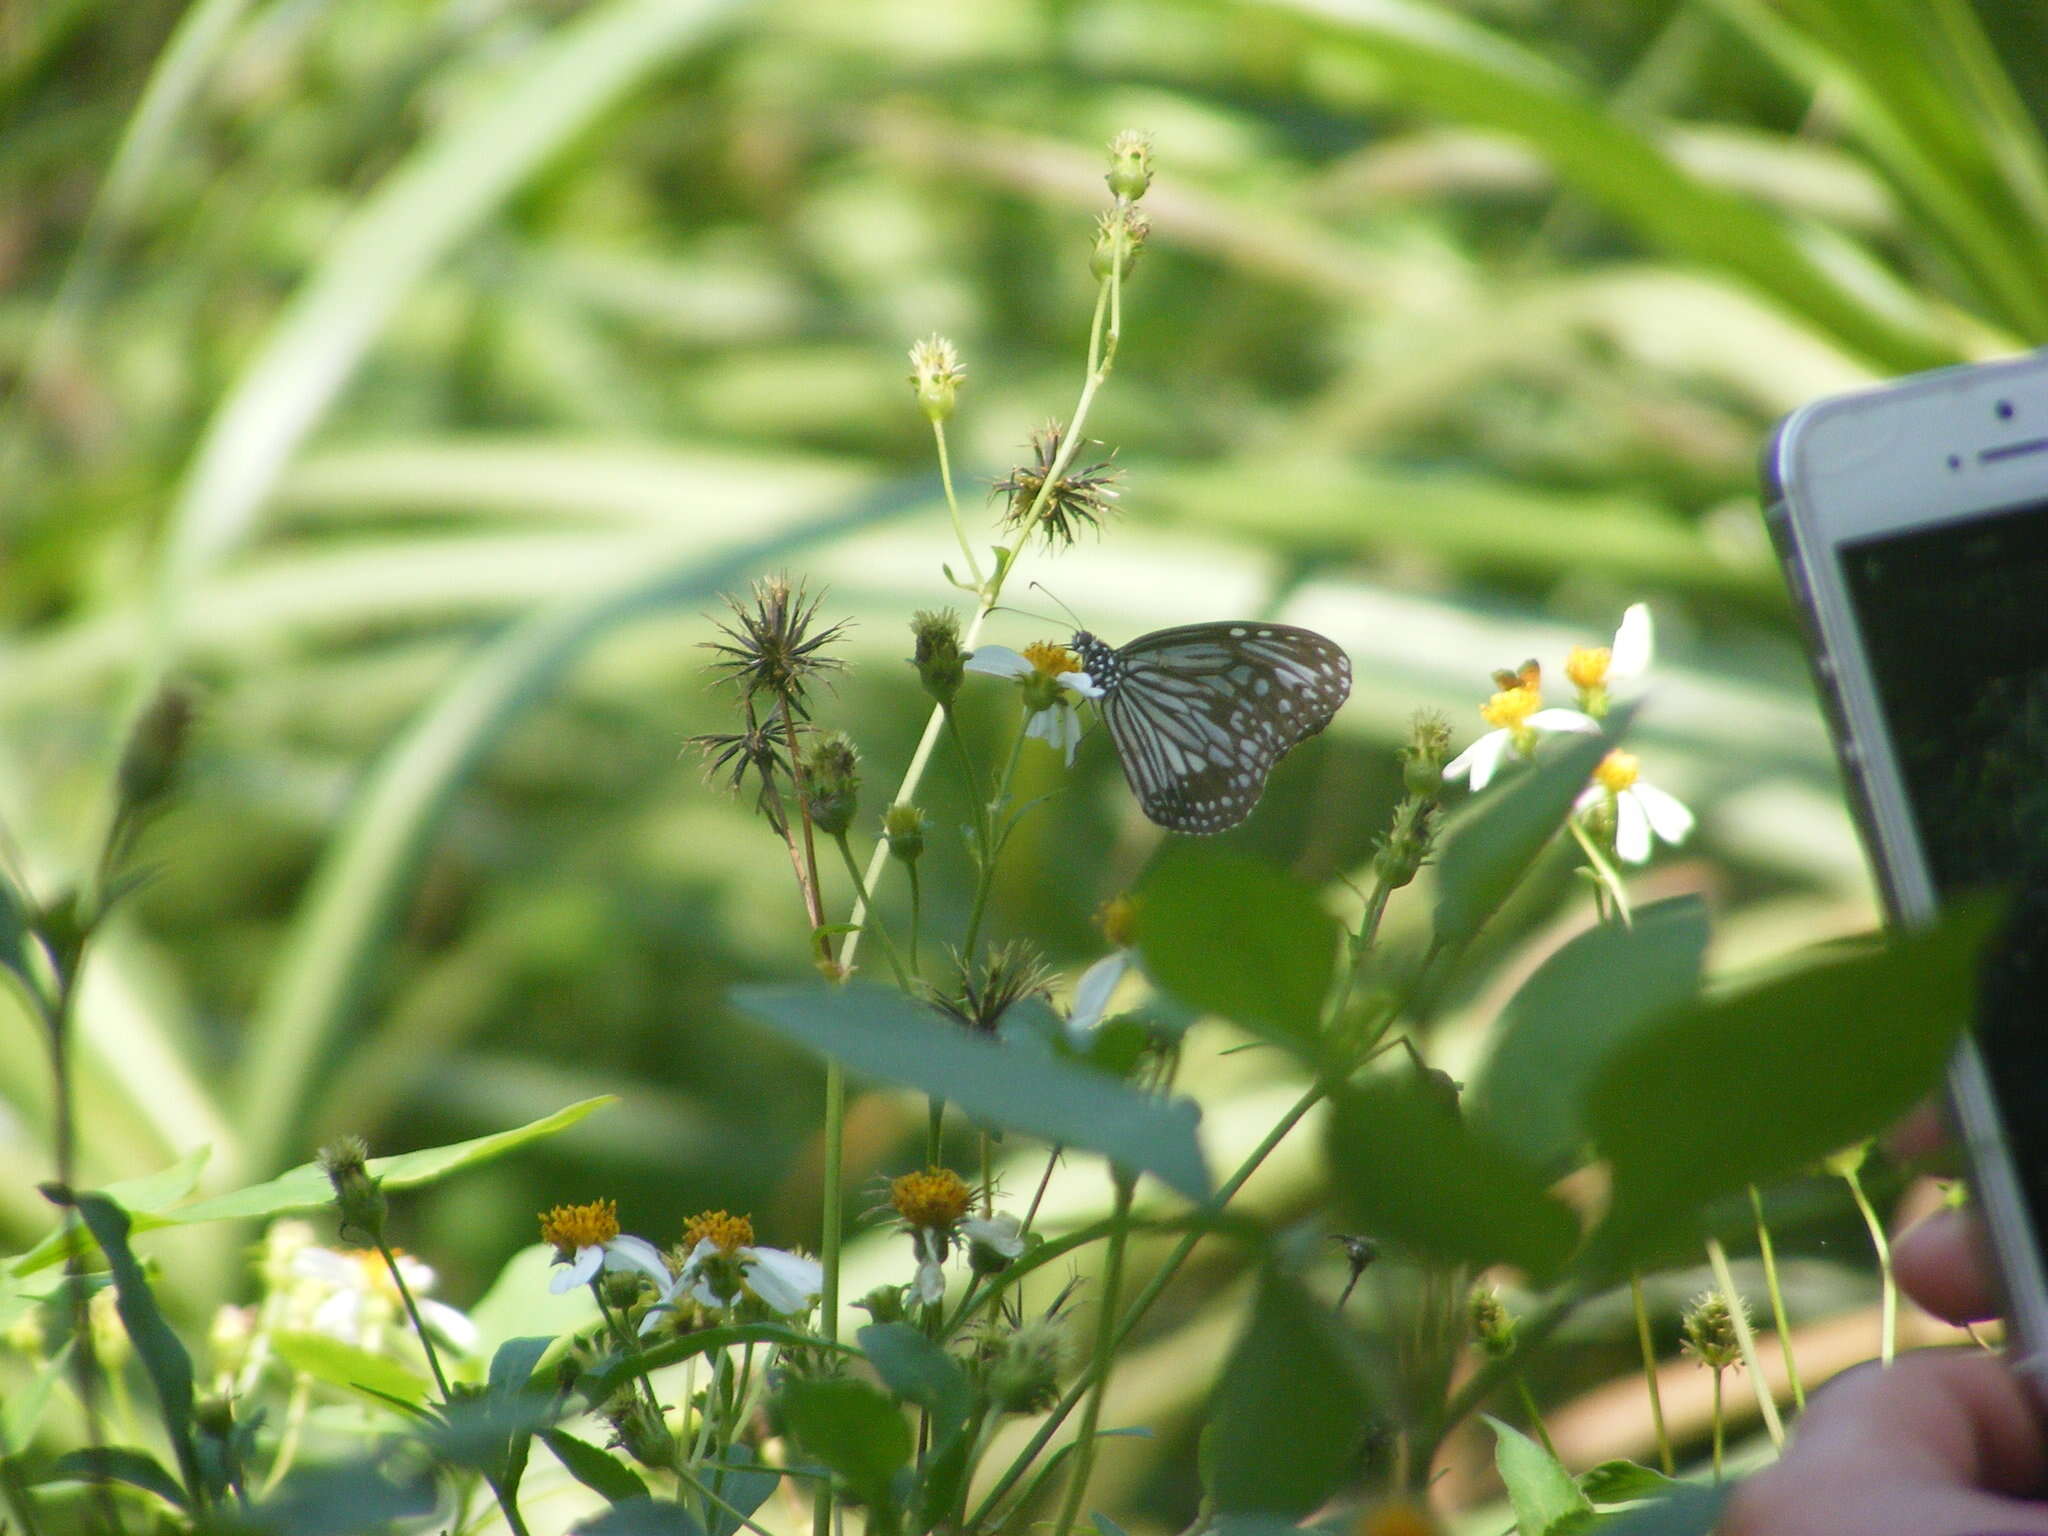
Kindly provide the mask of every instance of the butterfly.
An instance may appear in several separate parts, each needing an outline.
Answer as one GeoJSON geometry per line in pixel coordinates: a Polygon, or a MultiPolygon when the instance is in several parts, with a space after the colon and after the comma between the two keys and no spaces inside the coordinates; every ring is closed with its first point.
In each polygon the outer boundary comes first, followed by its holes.
{"type": "Polygon", "coordinates": [[[1294,745],[1324,728],[1351,692],[1350,659],[1336,643],[1309,630],[1251,619],[1194,624],[1156,631],[1114,648],[1087,631],[1075,632],[1070,645],[1101,694],[1098,704],[1130,787],[1149,819],[1171,831],[1214,834],[1240,824],[1258,803],[1274,764],[1294,745]]]}

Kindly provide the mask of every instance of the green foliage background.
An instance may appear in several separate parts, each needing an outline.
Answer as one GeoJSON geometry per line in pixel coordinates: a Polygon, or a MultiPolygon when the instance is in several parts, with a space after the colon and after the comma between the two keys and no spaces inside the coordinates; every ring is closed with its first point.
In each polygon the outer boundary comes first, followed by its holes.
{"type": "MultiPolygon", "coordinates": [[[[728,1011],[731,985],[802,974],[801,916],[779,848],[743,806],[701,783],[682,738],[724,724],[701,667],[716,593],[776,567],[805,572],[856,625],[831,718],[861,741],[876,814],[923,721],[903,620],[943,599],[944,511],[904,374],[907,342],[941,329],[968,359],[955,464],[985,485],[1072,396],[1092,290],[1085,259],[1106,138],[1125,126],[1154,134],[1153,238],[1129,290],[1119,368],[1091,424],[1127,473],[1119,525],[1034,577],[1110,639],[1204,617],[1270,612],[1326,630],[1352,653],[1358,692],[1331,732],[1292,757],[1237,846],[1321,882],[1358,872],[1399,786],[1390,751],[1413,708],[1444,708],[1468,741],[1490,669],[1603,640],[1627,601],[1649,599],[1661,624],[1657,684],[1635,739],[1649,774],[1700,810],[1696,839],[1642,880],[1644,895],[1707,892],[1721,972],[1870,923],[1873,907],[1757,513],[1753,462],[1770,422],[1812,394],[2048,340],[2048,163],[2036,121],[2048,12],[2033,0],[1463,0],[976,0],[612,0],[584,5],[503,0],[56,0],[0,13],[0,818],[39,897],[79,877],[126,720],[165,670],[196,678],[208,701],[179,804],[150,834],[154,878],[100,949],[84,998],[85,1181],[137,1176],[210,1144],[205,1190],[267,1178],[345,1128],[389,1152],[482,1134],[601,1092],[625,1101],[568,1134],[399,1205],[404,1239],[473,1299],[552,1202],[617,1195],[630,1227],[666,1239],[698,1208],[750,1209],[768,1241],[815,1240],[818,1066],[728,1011]]],[[[1094,738],[1070,781],[1027,757],[1051,799],[1016,843],[994,919],[1076,969],[1101,952],[1088,914],[1137,878],[1159,846],[1094,738]]],[[[48,1085],[33,1022],[0,1000],[0,1248],[24,1250],[47,1230],[48,1085]]],[[[1441,1022],[1446,1065],[1476,1062],[1497,1002],[1584,910],[1560,864],[1486,938],[1494,969],[1441,1022]]],[[[1187,1417],[1207,1387],[1163,1350],[1127,1399],[1161,1439],[1118,1451],[1132,1506],[1174,1523],[1192,1496],[1187,1417]]],[[[1218,1137],[1269,1122],[1289,1067],[1196,1033],[1189,1070],[1218,1137]]],[[[1867,1298],[1843,1203],[1816,1195],[1789,1238],[1810,1316],[1867,1298]]],[[[915,1159],[922,1105],[879,1093],[856,1102],[848,1171],[860,1183],[915,1159]]],[[[1218,1359],[1246,1291],[1219,1260],[1159,1326],[1218,1359]]],[[[159,1249],[186,1322],[240,1285],[237,1254],[215,1240],[159,1249]]],[[[962,899],[958,784],[934,775],[931,911],[962,899]]],[[[1262,1210],[1306,1198],[1306,1159],[1261,1180],[1262,1210]]],[[[1008,729],[1009,700],[969,693],[970,728],[1008,729]]],[[[1013,645],[1066,626],[1015,615],[990,634],[1013,645]]],[[[1601,1373],[1591,1364],[1543,1385],[1563,1395],[1601,1373]]]]}

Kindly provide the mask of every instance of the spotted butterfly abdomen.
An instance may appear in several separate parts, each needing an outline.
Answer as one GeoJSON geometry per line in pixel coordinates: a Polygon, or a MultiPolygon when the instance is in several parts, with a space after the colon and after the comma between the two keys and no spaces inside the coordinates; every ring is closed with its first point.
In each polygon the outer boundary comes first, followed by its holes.
{"type": "Polygon", "coordinates": [[[1291,626],[1244,620],[1203,623],[1155,631],[1114,649],[1087,631],[1076,632],[1070,644],[1102,696],[1098,702],[1128,782],[1148,817],[1171,830],[1200,835],[1221,832],[1242,822],[1257,804],[1274,764],[1294,745],[1324,728],[1351,691],[1351,664],[1342,649],[1321,634],[1291,626]]]}

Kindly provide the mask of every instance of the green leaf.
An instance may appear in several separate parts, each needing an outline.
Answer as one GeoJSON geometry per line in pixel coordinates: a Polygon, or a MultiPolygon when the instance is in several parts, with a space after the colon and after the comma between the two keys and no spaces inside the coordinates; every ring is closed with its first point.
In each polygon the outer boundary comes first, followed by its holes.
{"type": "Polygon", "coordinates": [[[1189,853],[1168,858],[1141,886],[1140,946],[1147,974],[1160,986],[1194,1008],[1217,1015],[1304,1054],[1314,1054],[1319,1023],[1338,954],[1339,924],[1323,907],[1315,892],[1263,862],[1237,855],[1189,853]]]}
{"type": "Polygon", "coordinates": [[[327,1384],[347,1389],[358,1389],[417,1405],[427,1400],[431,1385],[424,1377],[400,1363],[328,1336],[309,1332],[281,1332],[273,1336],[273,1345],[279,1357],[289,1366],[327,1384]]]}
{"type": "Polygon", "coordinates": [[[638,1474],[607,1452],[559,1429],[542,1429],[540,1437],[575,1480],[615,1505],[629,1499],[649,1497],[647,1487],[638,1474]]]}
{"type": "Polygon", "coordinates": [[[674,1501],[646,1497],[617,1502],[608,1510],[571,1528],[572,1536],[704,1536],[703,1527],[689,1511],[674,1501]]]}
{"type": "Polygon", "coordinates": [[[1333,1100],[1327,1143],[1335,1199],[1353,1229],[1402,1246],[1420,1256],[1446,1264],[1514,1264],[1540,1285],[1555,1277],[1577,1245],[1580,1230],[1573,1212],[1548,1194],[1546,1178],[1466,1124],[1456,1107],[1404,1069],[1343,1090],[1333,1100]]]}
{"type": "Polygon", "coordinates": [[[37,1370],[26,1386],[0,1398],[0,1459],[20,1455],[27,1451],[32,1443],[55,1386],[63,1372],[68,1368],[74,1341],[67,1339],[37,1370]]]}
{"type": "MultiPolygon", "coordinates": [[[[207,1146],[195,1147],[173,1164],[152,1174],[108,1184],[100,1193],[117,1202],[130,1216],[133,1229],[148,1231],[153,1224],[150,1216],[190,1194],[211,1151],[207,1146]]],[[[72,1233],[71,1244],[81,1253],[93,1252],[92,1236],[85,1228],[60,1226],[12,1264],[10,1272],[18,1277],[65,1258],[65,1231],[72,1233]]]]}
{"type": "Polygon", "coordinates": [[[348,1536],[388,1530],[395,1521],[415,1520],[434,1511],[437,1491],[432,1476],[422,1475],[400,1484],[389,1481],[376,1460],[365,1460],[295,1468],[272,1495],[251,1507],[221,1506],[210,1513],[206,1536],[348,1536]]]}
{"type": "Polygon", "coordinates": [[[642,1348],[634,1356],[612,1360],[603,1370],[586,1373],[576,1387],[594,1407],[626,1387],[640,1375],[716,1349],[749,1345],[776,1345],[789,1349],[836,1352],[850,1356],[859,1353],[851,1343],[828,1342],[814,1335],[779,1324],[741,1324],[705,1329],[642,1348]]]}
{"type": "Polygon", "coordinates": [[[1346,1478],[1366,1431],[1373,1406],[1352,1340],[1323,1306],[1294,1278],[1270,1269],[1264,1276],[1249,1319],[1221,1373],[1203,1455],[1209,1490],[1220,1512],[1300,1517],[1319,1506],[1346,1478]]]}
{"type": "Polygon", "coordinates": [[[1592,1504],[1560,1462],[1535,1441],[1490,1415],[1482,1415],[1496,1434],[1496,1467],[1514,1508],[1519,1536],[1570,1536],[1589,1527],[1595,1518],[1592,1504]]]}
{"type": "Polygon", "coordinates": [[[118,1205],[101,1194],[72,1194],[52,1186],[44,1186],[44,1193],[58,1203],[74,1205],[106,1257],[115,1286],[117,1311],[157,1396],[164,1432],[171,1442],[186,1490],[200,1488],[200,1470],[193,1435],[194,1380],[190,1356],[162,1315],[143,1270],[128,1247],[129,1217],[118,1205]]]}
{"type": "Polygon", "coordinates": [[[500,1485],[506,1499],[515,1497],[529,1460],[532,1429],[540,1423],[540,1417],[515,1400],[529,1396],[542,1400],[552,1395],[552,1382],[534,1382],[534,1372],[556,1341],[550,1337],[529,1335],[508,1339],[493,1352],[488,1369],[485,1400],[505,1430],[506,1438],[500,1485]]]}
{"type": "Polygon", "coordinates": [[[1596,1528],[1601,1536],[1713,1536],[1719,1522],[1719,1516],[1732,1486],[1706,1487],[1686,1483],[1670,1495],[1632,1509],[1601,1518],[1596,1528]]]}
{"type": "Polygon", "coordinates": [[[1438,940],[1455,946],[1469,940],[1493,915],[1562,824],[1595,769],[1626,728],[1627,711],[1618,710],[1608,717],[1606,733],[1563,733],[1540,744],[1533,763],[1502,785],[1477,793],[1446,821],[1438,861],[1438,896],[1435,919],[1438,940]]]}
{"type": "Polygon", "coordinates": [[[975,1036],[892,990],[856,982],[843,986],[741,987],[732,993],[735,1008],[858,1072],[941,1097],[977,1120],[1031,1134],[1046,1141],[1100,1154],[1121,1167],[1152,1174],[1193,1201],[1206,1200],[1212,1185],[1195,1134],[1198,1115],[1192,1103],[1141,1094],[1084,1068],[975,1036]]]}
{"type": "Polygon", "coordinates": [[[909,1462],[913,1447],[911,1433],[902,1413],[887,1394],[863,1381],[841,1377],[789,1380],[778,1399],[784,1424],[804,1452],[839,1474],[857,1499],[871,1508],[885,1509],[889,1506],[892,1477],[909,1462]]]}
{"type": "Polygon", "coordinates": [[[556,1294],[547,1287],[555,1265],[552,1245],[536,1243],[514,1252],[468,1315],[478,1331],[477,1353],[494,1355],[502,1345],[521,1335],[546,1334],[556,1338],[581,1331],[598,1320],[599,1314],[589,1286],[578,1286],[556,1294]]]}
{"type": "Polygon", "coordinates": [[[1611,1210],[1595,1241],[1603,1263],[1616,1273],[1715,1198],[1784,1177],[1885,1127],[1934,1089],[1969,1012],[1977,958],[1993,915],[1981,904],[1969,904],[1933,929],[1894,937],[1886,949],[1785,974],[1742,993],[1703,1002],[1637,1033],[1610,1056],[1591,1084],[1586,1110],[1597,1144],[1613,1165],[1611,1210]]]}
{"type": "Polygon", "coordinates": [[[1695,896],[1684,896],[1639,909],[1631,927],[1604,923],[1581,933],[1552,954],[1521,987],[1500,1015],[1495,1049],[1464,1101],[1475,1128],[1534,1166],[1554,1171],[1590,1140],[1582,1102],[1589,1084],[1608,1056],[1638,1028],[1696,997],[1709,930],[1704,904],[1695,896]]]}
{"type": "MultiPolygon", "coordinates": [[[[617,1101],[616,1095],[602,1095],[581,1101],[524,1126],[445,1146],[368,1160],[368,1170],[390,1189],[418,1188],[576,1124],[595,1110],[617,1101]]],[[[309,1162],[265,1183],[167,1211],[137,1213],[133,1226],[136,1232],[216,1220],[259,1219],[333,1204],[333,1186],[317,1162],[309,1162]]],[[[12,1272],[20,1277],[62,1260],[61,1237],[44,1240],[13,1263],[12,1272]]]]}
{"type": "Polygon", "coordinates": [[[1630,1461],[1617,1459],[1604,1462],[1579,1475],[1578,1482],[1581,1489],[1596,1505],[1632,1503],[1666,1496],[1689,1486],[1656,1470],[1630,1461]]]}
{"type": "Polygon", "coordinates": [[[781,1480],[781,1472],[764,1464],[758,1454],[742,1441],[727,1447],[724,1459],[708,1461],[699,1467],[700,1476],[736,1514],[715,1506],[710,1511],[710,1536],[733,1536],[744,1527],[739,1516],[751,1517],[774,1492],[781,1480]]]}
{"type": "Polygon", "coordinates": [[[90,1482],[119,1482],[147,1490],[179,1508],[189,1507],[186,1492],[164,1467],[145,1450],[123,1447],[88,1447],[69,1451],[58,1457],[50,1468],[50,1479],[74,1479],[90,1482]]]}
{"type": "Polygon", "coordinates": [[[16,976],[32,997],[38,995],[38,989],[27,964],[27,942],[30,929],[27,903],[5,870],[0,870],[0,967],[16,976]]]}
{"type": "Polygon", "coordinates": [[[972,1403],[972,1390],[958,1364],[938,1344],[905,1323],[891,1323],[862,1327],[857,1334],[858,1343],[886,1387],[897,1396],[926,1410],[931,1415],[934,1451],[941,1450],[964,1425],[972,1403]]]}

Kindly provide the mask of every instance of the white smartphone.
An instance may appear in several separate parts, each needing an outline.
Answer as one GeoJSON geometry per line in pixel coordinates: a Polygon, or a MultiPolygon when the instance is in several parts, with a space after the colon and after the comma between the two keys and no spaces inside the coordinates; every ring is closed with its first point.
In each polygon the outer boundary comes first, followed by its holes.
{"type": "MultiPolygon", "coordinates": [[[[1810,658],[1861,832],[1895,922],[1925,922],[1944,899],[1991,886],[2012,892],[2020,911],[2048,912],[2048,351],[2013,360],[1945,369],[1805,406],[1781,423],[1764,453],[1765,514],[1806,633],[1810,658]]],[[[2048,927],[2003,985],[1986,985],[1977,1020],[1950,1073],[1951,1102],[2005,1287],[2012,1360],[2048,1402],[2048,989],[2013,984],[2048,978],[2048,927]]]]}

